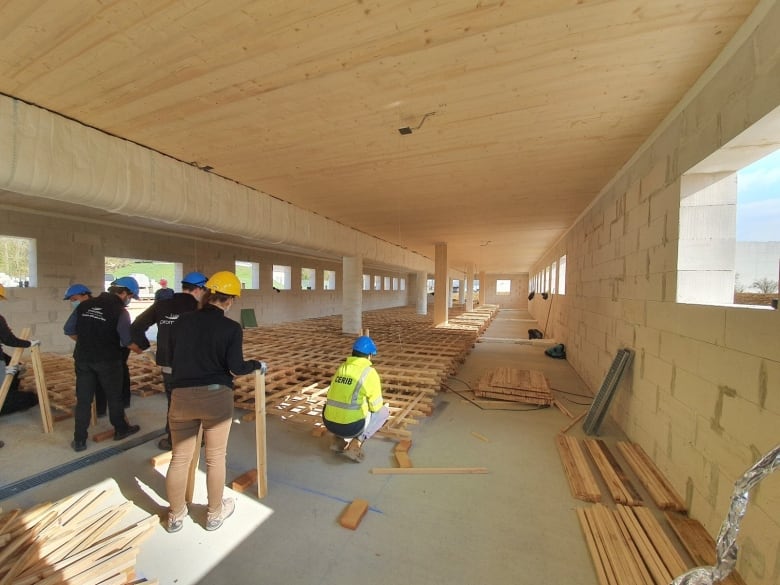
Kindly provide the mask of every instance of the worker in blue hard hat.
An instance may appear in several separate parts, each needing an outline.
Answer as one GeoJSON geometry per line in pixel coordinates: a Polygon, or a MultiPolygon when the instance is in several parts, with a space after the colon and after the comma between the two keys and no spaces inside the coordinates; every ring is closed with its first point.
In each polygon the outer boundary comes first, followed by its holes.
{"type": "MultiPolygon", "coordinates": [[[[200,302],[206,290],[205,285],[208,279],[203,273],[195,271],[185,275],[181,281],[182,293],[173,293],[170,299],[158,299],[148,308],[135,318],[131,325],[131,339],[142,351],[147,349],[151,346],[145,332],[153,325],[157,325],[156,363],[161,367],[164,386],[168,404],[168,412],[170,408],[172,387],[171,385],[172,377],[170,349],[170,332],[173,325],[177,322],[181,315],[197,310],[200,302]]],[[[164,450],[172,450],[172,444],[168,419],[166,415],[166,436],[159,440],[158,447],[164,450]]]]}
{"type": "MultiPolygon", "coordinates": [[[[121,345],[122,359],[122,397],[124,408],[129,408],[131,404],[131,380],[128,361],[131,350],[137,353],[143,352],[140,348],[133,346],[132,342],[127,346],[123,340],[121,345]]],[[[117,279],[110,284],[109,292],[113,286],[124,288],[132,292],[131,298],[126,299],[125,306],[128,306],[132,299],[139,300],[140,285],[137,280],[131,276],[125,276],[117,279]]]]}
{"type": "MultiPolygon", "coordinates": [[[[76,399],[74,439],[70,446],[77,452],[87,449],[86,441],[91,415],[91,404],[98,385],[105,390],[110,423],[114,426],[114,440],[121,440],[139,431],[141,427],[129,424],[125,416],[122,392],[123,378],[124,348],[131,347],[130,326],[130,316],[126,308],[132,298],[138,298],[139,287],[135,278],[127,276],[116,280],[109,285],[109,290],[96,297],[82,301],[76,308],[76,345],[74,353],[76,376],[76,399]]],[[[138,353],[142,350],[135,348],[138,353]]]]}
{"type": "MultiPolygon", "coordinates": [[[[72,308],[72,312],[63,326],[63,330],[66,335],[75,341],[77,336],[76,329],[77,314],[76,309],[81,302],[92,298],[92,292],[85,284],[77,283],[68,287],[64,295],[63,300],[69,301],[72,308]]],[[[98,417],[102,417],[106,415],[107,411],[107,402],[105,392],[102,387],[98,384],[95,390],[95,399],[96,413],[98,417]]]]}
{"type": "Polygon", "coordinates": [[[372,365],[372,358],[378,351],[371,337],[361,335],[353,344],[352,353],[338,369],[332,379],[327,395],[327,400],[322,414],[325,427],[336,436],[330,448],[356,462],[362,461],[364,454],[362,448],[363,443],[377,432],[389,418],[389,407],[383,403],[380,377],[372,365]]]}

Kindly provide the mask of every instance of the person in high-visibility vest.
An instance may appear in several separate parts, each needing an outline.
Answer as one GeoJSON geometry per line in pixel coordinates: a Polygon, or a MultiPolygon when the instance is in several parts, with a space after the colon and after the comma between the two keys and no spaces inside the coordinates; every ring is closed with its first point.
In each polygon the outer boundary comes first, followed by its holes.
{"type": "Polygon", "coordinates": [[[332,378],[323,412],[323,421],[326,428],[336,436],[330,448],[356,462],[362,461],[364,454],[362,448],[363,443],[377,432],[389,418],[389,408],[383,401],[380,377],[372,365],[371,357],[377,353],[377,347],[369,336],[361,336],[353,344],[352,353],[338,369],[332,378]]]}

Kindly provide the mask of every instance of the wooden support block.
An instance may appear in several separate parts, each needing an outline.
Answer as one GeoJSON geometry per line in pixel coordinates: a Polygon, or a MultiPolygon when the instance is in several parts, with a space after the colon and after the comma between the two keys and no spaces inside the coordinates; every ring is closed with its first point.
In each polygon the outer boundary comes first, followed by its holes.
{"type": "Polygon", "coordinates": [[[437,468],[419,468],[412,467],[408,468],[371,468],[371,474],[402,474],[411,475],[434,474],[488,474],[487,468],[481,467],[459,468],[451,468],[447,467],[437,468]]]}
{"type": "Polygon", "coordinates": [[[412,445],[412,441],[408,439],[399,441],[394,448],[394,453],[407,453],[410,449],[412,445]]]}
{"type": "Polygon", "coordinates": [[[93,434],[92,440],[96,442],[101,442],[113,438],[115,431],[112,429],[108,430],[93,434]]]}
{"type": "Polygon", "coordinates": [[[327,433],[328,432],[326,427],[324,426],[316,426],[312,431],[312,436],[317,437],[321,437],[327,433]]]}
{"type": "Polygon", "coordinates": [[[242,493],[256,483],[258,475],[257,469],[252,469],[237,477],[231,482],[231,488],[236,491],[242,493]]]}
{"type": "Polygon", "coordinates": [[[357,528],[368,509],[369,503],[367,500],[359,499],[354,499],[347,507],[340,516],[339,521],[340,525],[346,528],[353,530],[357,528]]]}
{"type": "Polygon", "coordinates": [[[400,468],[409,468],[413,467],[412,463],[407,452],[400,451],[396,451],[394,454],[400,468]]]}
{"type": "Polygon", "coordinates": [[[149,460],[154,468],[165,464],[170,462],[172,457],[172,451],[168,451],[154,456],[149,460]]]}

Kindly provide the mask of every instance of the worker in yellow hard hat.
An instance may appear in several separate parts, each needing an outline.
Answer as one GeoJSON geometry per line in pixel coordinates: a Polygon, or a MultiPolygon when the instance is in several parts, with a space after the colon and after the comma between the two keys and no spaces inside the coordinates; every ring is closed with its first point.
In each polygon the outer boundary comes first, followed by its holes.
{"type": "Polygon", "coordinates": [[[255,359],[243,360],[243,331],[240,323],[225,316],[241,293],[241,283],[234,273],[222,270],[212,275],[205,284],[200,309],[180,316],[170,331],[171,382],[172,392],[169,414],[169,424],[172,442],[172,457],[166,478],[166,488],[169,505],[167,529],[171,533],[181,529],[188,512],[185,497],[189,468],[195,450],[198,432],[202,425],[206,451],[208,507],[205,529],[216,530],[235,510],[235,499],[223,497],[226,469],[226,451],[233,413],[233,377],[250,373],[257,369],[264,373],[267,369],[266,363],[255,359]]]}

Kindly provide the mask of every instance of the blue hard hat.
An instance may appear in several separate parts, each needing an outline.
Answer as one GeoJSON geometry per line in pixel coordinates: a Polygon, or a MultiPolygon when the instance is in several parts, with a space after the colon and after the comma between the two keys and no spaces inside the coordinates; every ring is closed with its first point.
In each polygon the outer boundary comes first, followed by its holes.
{"type": "Polygon", "coordinates": [[[366,336],[361,336],[354,342],[352,350],[368,355],[373,355],[377,353],[377,349],[376,346],[370,337],[366,336]]]}
{"type": "Polygon", "coordinates": [[[131,292],[133,299],[138,299],[139,290],[139,286],[137,281],[134,277],[130,276],[125,276],[117,279],[112,282],[110,286],[123,287],[127,289],[131,292]]]}
{"type": "Polygon", "coordinates": [[[204,287],[207,281],[208,281],[208,277],[202,273],[197,271],[193,271],[184,276],[181,282],[183,284],[188,284],[200,287],[204,287]]]}
{"type": "Polygon", "coordinates": [[[72,296],[76,295],[87,294],[92,295],[91,291],[88,287],[83,284],[78,283],[71,285],[66,291],[63,300],[68,300],[72,296]]]}

